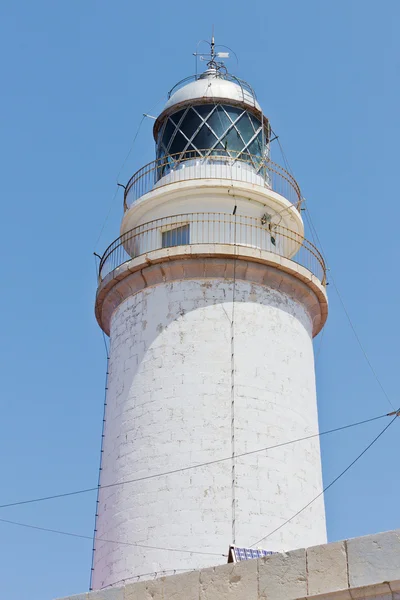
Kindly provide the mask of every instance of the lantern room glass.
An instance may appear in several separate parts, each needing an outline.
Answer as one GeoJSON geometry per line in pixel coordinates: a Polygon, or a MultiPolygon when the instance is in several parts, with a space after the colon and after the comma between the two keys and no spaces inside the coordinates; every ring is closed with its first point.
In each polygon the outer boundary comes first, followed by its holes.
{"type": "Polygon", "coordinates": [[[257,172],[261,167],[265,153],[265,145],[268,140],[264,129],[264,141],[261,121],[251,113],[245,109],[223,104],[204,104],[196,106],[192,106],[174,113],[167,118],[159,132],[157,144],[157,158],[161,159],[165,156],[174,155],[174,162],[182,159],[215,156],[227,157],[252,163],[257,172]]]}

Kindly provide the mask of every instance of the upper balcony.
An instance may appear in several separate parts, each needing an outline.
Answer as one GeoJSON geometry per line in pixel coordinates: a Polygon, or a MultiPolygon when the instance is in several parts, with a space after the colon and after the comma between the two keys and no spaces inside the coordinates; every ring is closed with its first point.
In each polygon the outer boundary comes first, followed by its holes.
{"type": "Polygon", "coordinates": [[[200,150],[198,151],[187,151],[162,157],[149,163],[136,172],[127,183],[124,195],[124,209],[127,210],[142,197],[158,188],[179,182],[195,180],[214,180],[227,183],[239,182],[255,186],[261,186],[278,194],[287,200],[300,211],[302,199],[300,188],[297,182],[288,171],[269,159],[262,159],[258,156],[241,152],[213,150],[211,155],[209,150],[200,150]]]}

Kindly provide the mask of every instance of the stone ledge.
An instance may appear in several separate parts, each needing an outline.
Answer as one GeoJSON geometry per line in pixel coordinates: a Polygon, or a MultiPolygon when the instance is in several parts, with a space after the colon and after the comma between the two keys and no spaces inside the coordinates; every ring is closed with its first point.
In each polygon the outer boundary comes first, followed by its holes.
{"type": "Polygon", "coordinates": [[[304,600],[309,597],[318,600],[400,600],[400,529],[383,533],[277,554],[260,559],[225,565],[152,580],[126,584],[126,585],[68,597],[62,600],[304,600]]]}
{"type": "Polygon", "coordinates": [[[126,298],[146,288],[177,280],[194,279],[232,279],[234,272],[236,278],[265,286],[285,292],[307,305],[313,324],[313,336],[317,335],[327,321],[328,305],[326,290],[320,281],[309,270],[293,261],[276,254],[251,247],[237,247],[221,244],[192,244],[153,251],[130,260],[117,268],[105,277],[99,286],[96,297],[95,312],[98,323],[105,333],[109,336],[111,315],[126,298]]]}

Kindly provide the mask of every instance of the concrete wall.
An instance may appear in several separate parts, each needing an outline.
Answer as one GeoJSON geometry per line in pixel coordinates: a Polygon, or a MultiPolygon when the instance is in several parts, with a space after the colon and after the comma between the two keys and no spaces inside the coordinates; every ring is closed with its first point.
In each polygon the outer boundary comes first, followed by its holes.
{"type": "MultiPolygon", "coordinates": [[[[229,456],[231,452],[231,347],[232,280],[178,280],[144,289],[124,301],[114,312],[111,323],[111,342],[106,422],[101,486],[229,456]]],[[[199,568],[224,563],[228,545],[232,541],[231,520],[232,488],[231,461],[126,485],[102,490],[100,496],[93,587],[97,589],[134,576],[154,572],[199,568]],[[140,547],[135,544],[176,549],[168,551],[140,547]],[[101,538],[127,544],[105,543],[101,538]],[[199,555],[185,551],[198,550],[199,555]]],[[[236,284],[234,361],[235,367],[235,392],[234,425],[236,452],[240,453],[298,438],[318,431],[310,318],[303,305],[288,295],[265,286],[237,280],[236,284]]],[[[278,526],[321,491],[321,470],[318,438],[238,459],[236,466],[236,544],[251,545],[278,526]]],[[[266,548],[279,551],[326,542],[324,507],[322,498],[262,544],[266,548]]]]}
{"type": "Polygon", "coordinates": [[[271,556],[263,559],[233,564],[167,577],[161,577],[152,581],[129,583],[124,586],[70,597],[63,600],[294,600],[313,597],[322,600],[400,600],[400,530],[398,530],[271,556]]]}

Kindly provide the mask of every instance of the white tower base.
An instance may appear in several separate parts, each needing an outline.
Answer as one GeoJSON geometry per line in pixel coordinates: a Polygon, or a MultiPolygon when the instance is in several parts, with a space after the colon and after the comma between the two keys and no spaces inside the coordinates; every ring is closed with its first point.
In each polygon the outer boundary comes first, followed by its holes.
{"type": "MultiPolygon", "coordinates": [[[[105,439],[102,462],[101,486],[174,470],[278,444],[318,432],[312,338],[321,328],[326,318],[326,296],[323,286],[305,269],[278,256],[250,248],[235,248],[201,245],[157,251],[127,263],[99,288],[96,307],[99,323],[111,336],[105,439]]],[[[230,542],[248,547],[288,519],[322,490],[319,439],[314,439],[138,482],[100,490],[92,586],[95,590],[138,575],[183,569],[196,569],[222,563],[230,542]],[[122,543],[113,545],[103,539],[122,543]],[[173,550],[152,549],[146,546],[173,550]]],[[[327,542],[323,497],[263,543],[265,549],[280,551],[327,542]]]]}

